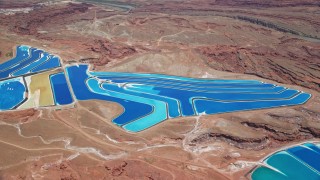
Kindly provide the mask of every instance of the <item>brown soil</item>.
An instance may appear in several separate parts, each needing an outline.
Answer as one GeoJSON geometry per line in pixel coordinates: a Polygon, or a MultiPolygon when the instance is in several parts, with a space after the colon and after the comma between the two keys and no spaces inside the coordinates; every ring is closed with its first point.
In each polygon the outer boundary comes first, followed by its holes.
{"type": "Polygon", "coordinates": [[[97,5],[86,3],[56,1],[49,3],[42,1],[8,1],[0,0],[0,62],[7,60],[14,46],[24,44],[44,49],[61,57],[63,66],[74,63],[89,63],[94,70],[101,71],[140,72],[159,73],[192,77],[234,79],[255,79],[304,91],[312,94],[312,98],[305,105],[195,117],[184,117],[168,120],[141,133],[131,134],[112,124],[111,120],[124,111],[121,107],[115,103],[100,101],[90,101],[76,102],[74,107],[51,107],[5,112],[0,112],[0,149],[3,153],[0,157],[0,179],[179,179],[242,179],[259,161],[269,154],[284,147],[306,141],[319,141],[320,135],[320,60],[319,32],[320,24],[318,16],[320,10],[318,1],[255,1],[245,0],[209,1],[205,0],[183,1],[131,1],[125,4],[133,7],[130,11],[126,8],[120,8],[109,4],[97,5]]]}

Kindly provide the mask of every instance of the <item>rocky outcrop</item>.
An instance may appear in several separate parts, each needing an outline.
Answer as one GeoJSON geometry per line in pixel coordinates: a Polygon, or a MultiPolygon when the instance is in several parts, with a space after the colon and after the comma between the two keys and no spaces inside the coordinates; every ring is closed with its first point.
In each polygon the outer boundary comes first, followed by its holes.
{"type": "Polygon", "coordinates": [[[25,122],[26,121],[31,117],[35,115],[37,111],[34,109],[28,109],[20,111],[19,112],[18,114],[16,111],[1,112],[0,115],[0,120],[7,121],[17,121],[17,120],[21,122],[25,122]]]}
{"type": "Polygon", "coordinates": [[[267,13],[262,11],[258,12],[248,10],[248,8],[268,8],[277,7],[290,8],[298,6],[307,8],[320,6],[319,2],[314,0],[304,1],[294,0],[296,1],[262,1],[242,0],[240,1],[236,0],[232,0],[222,1],[224,0],[208,1],[204,0],[200,3],[196,1],[189,1],[184,3],[174,2],[159,2],[146,5],[141,7],[134,10],[136,12],[165,12],[169,14],[183,15],[202,16],[215,16],[231,18],[243,21],[273,29],[280,32],[289,33],[295,35],[319,40],[320,38],[318,31],[308,31],[309,29],[302,28],[301,26],[295,26],[291,27],[292,23],[296,21],[301,22],[306,22],[312,26],[316,26],[318,29],[319,22],[316,16],[312,16],[308,17],[304,16],[298,16],[282,13],[267,13]],[[226,6],[223,8],[219,7],[221,6],[226,6]]]}
{"type": "Polygon", "coordinates": [[[134,48],[127,45],[125,45],[117,43],[111,43],[110,41],[106,40],[96,40],[91,48],[91,51],[103,54],[103,56],[107,56],[109,58],[116,59],[120,59],[133,54],[137,52],[136,51],[134,48]]]}
{"type": "Polygon", "coordinates": [[[91,44],[86,44],[87,48],[87,50],[95,53],[99,54],[99,58],[88,58],[80,60],[80,62],[84,62],[93,64],[98,66],[102,66],[107,64],[113,60],[118,61],[129,56],[131,56],[136,53],[137,53],[137,51],[134,47],[119,43],[112,42],[107,40],[96,40],[91,44]]]}
{"type": "Polygon", "coordinates": [[[287,46],[296,46],[284,38],[283,41],[275,50],[268,47],[249,47],[227,46],[220,46],[222,45],[207,47],[201,47],[196,50],[203,56],[206,63],[211,67],[217,70],[249,74],[252,74],[260,77],[277,81],[283,83],[288,83],[305,87],[320,91],[320,68],[316,62],[320,63],[317,52],[320,48],[314,47],[300,46],[299,51],[294,51],[288,50],[287,46]]]}
{"type": "Polygon", "coordinates": [[[210,144],[210,143],[218,140],[226,142],[242,149],[254,149],[256,150],[274,146],[278,146],[285,143],[297,141],[301,141],[320,137],[320,112],[318,111],[307,109],[302,107],[298,107],[293,109],[284,109],[275,111],[271,111],[264,114],[262,113],[256,115],[252,114],[243,116],[244,115],[225,115],[224,118],[216,119],[211,119],[208,117],[201,120],[202,124],[200,130],[191,137],[188,144],[191,145],[196,146],[200,144],[210,144]],[[212,126],[212,121],[215,121],[214,126],[212,126]]]}
{"type": "Polygon", "coordinates": [[[316,36],[314,36],[300,32],[296,30],[292,29],[273,23],[269,21],[261,20],[262,19],[253,18],[246,16],[241,16],[237,15],[239,16],[229,16],[231,17],[240,20],[248,22],[259,25],[272,29],[282,32],[300,36],[310,38],[319,39],[320,41],[320,37],[316,36]]]}
{"type": "Polygon", "coordinates": [[[37,3],[41,2],[40,0],[36,0],[31,3],[25,0],[17,1],[4,0],[0,0],[0,9],[4,9],[21,8],[32,7],[37,3]]]}
{"type": "Polygon", "coordinates": [[[267,137],[257,138],[246,138],[230,135],[232,134],[226,134],[210,132],[206,132],[208,133],[203,133],[200,135],[194,138],[191,142],[192,143],[196,146],[196,144],[207,143],[213,140],[215,141],[217,140],[226,142],[235,146],[242,149],[250,149],[259,150],[265,148],[268,144],[268,139],[267,137]]]}
{"type": "Polygon", "coordinates": [[[319,6],[320,4],[318,1],[312,0],[303,0],[305,1],[297,0],[284,0],[280,1],[276,0],[263,0],[259,1],[251,0],[216,0],[210,4],[216,5],[235,6],[243,6],[262,7],[279,7],[298,6],[319,6]]]}
{"type": "Polygon", "coordinates": [[[38,27],[52,23],[56,24],[64,23],[72,21],[72,17],[80,13],[86,12],[91,5],[83,3],[79,4],[69,3],[69,4],[56,7],[47,6],[43,6],[36,8],[36,10],[31,11],[28,13],[18,13],[12,16],[0,15],[0,22],[2,26],[3,25],[8,26],[10,30],[18,34],[23,35],[38,35],[38,27]],[[5,16],[5,18],[1,17],[1,16],[5,16]]]}

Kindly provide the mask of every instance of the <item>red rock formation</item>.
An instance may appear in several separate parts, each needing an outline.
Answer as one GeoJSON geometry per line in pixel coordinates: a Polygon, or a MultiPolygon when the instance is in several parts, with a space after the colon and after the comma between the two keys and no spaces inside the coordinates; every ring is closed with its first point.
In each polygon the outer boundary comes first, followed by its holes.
{"type": "Polygon", "coordinates": [[[100,57],[99,58],[95,58],[85,59],[83,61],[94,64],[95,65],[101,66],[107,64],[114,59],[119,60],[137,53],[137,50],[133,47],[119,43],[109,42],[111,41],[105,40],[96,40],[91,44],[87,44],[87,49],[95,53],[98,53],[100,57]]]}
{"type": "Polygon", "coordinates": [[[260,1],[252,0],[214,0],[216,1],[209,3],[213,5],[218,5],[237,6],[245,6],[264,7],[277,7],[296,6],[307,6],[320,5],[320,2],[315,0],[280,0],[282,1],[276,0],[258,0],[260,1]]]}
{"type": "Polygon", "coordinates": [[[241,73],[253,74],[263,78],[270,79],[283,83],[288,83],[307,87],[311,89],[320,90],[320,66],[316,65],[320,63],[319,56],[319,47],[301,46],[300,51],[293,51],[288,48],[288,44],[286,43],[291,41],[286,39],[275,49],[270,49],[272,48],[262,46],[258,47],[249,47],[225,46],[217,45],[219,46],[204,47],[198,48],[198,52],[206,57],[205,60],[208,65],[213,68],[218,70],[241,73]]]}
{"type": "Polygon", "coordinates": [[[30,2],[30,0],[13,1],[7,0],[0,0],[0,9],[15,8],[20,8],[33,7],[34,4],[40,2],[42,1],[37,0],[30,2]]]}
{"type": "Polygon", "coordinates": [[[0,20],[1,25],[9,26],[9,29],[18,34],[25,35],[35,35],[38,33],[37,30],[38,27],[47,24],[53,23],[56,25],[66,23],[67,20],[72,21],[72,17],[80,13],[86,12],[91,5],[83,3],[79,4],[70,3],[66,5],[61,7],[43,6],[39,7],[35,10],[31,11],[28,13],[18,13],[11,16],[1,17],[6,15],[0,15],[0,20]]]}
{"type": "Polygon", "coordinates": [[[120,59],[127,56],[134,54],[136,51],[134,48],[129,46],[115,43],[111,43],[110,41],[104,40],[106,41],[100,40],[96,40],[95,43],[96,44],[92,47],[91,48],[92,51],[101,53],[107,57],[115,59],[115,58],[120,59]]]}
{"type": "Polygon", "coordinates": [[[18,120],[22,122],[25,122],[26,121],[36,113],[37,111],[33,109],[28,109],[24,110],[18,112],[20,113],[14,112],[16,111],[1,112],[0,115],[0,119],[3,120],[7,121],[7,120],[11,121],[9,120],[18,120]]]}

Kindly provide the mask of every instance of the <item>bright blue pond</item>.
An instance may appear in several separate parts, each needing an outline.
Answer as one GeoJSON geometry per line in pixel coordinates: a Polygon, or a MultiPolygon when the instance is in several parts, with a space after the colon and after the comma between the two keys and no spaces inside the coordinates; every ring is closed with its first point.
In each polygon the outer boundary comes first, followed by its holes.
{"type": "Polygon", "coordinates": [[[306,143],[302,145],[311,149],[320,154],[320,148],[314,144],[310,143],[306,143]]]}
{"type": "Polygon", "coordinates": [[[165,88],[168,89],[173,90],[177,90],[190,91],[202,93],[219,93],[223,92],[223,93],[227,92],[238,93],[244,92],[245,93],[278,93],[284,90],[286,88],[277,86],[274,87],[260,88],[253,87],[255,88],[243,87],[225,87],[205,88],[201,87],[183,86],[185,87],[167,85],[157,84],[153,84],[146,82],[147,83],[139,84],[132,84],[128,83],[128,85],[132,86],[132,88],[141,88],[141,85],[144,90],[146,86],[148,90],[157,90],[165,88]]]}
{"type": "MultiPolygon", "coordinates": [[[[233,88],[237,88],[231,90],[236,91],[243,91],[248,92],[248,89],[259,91],[260,90],[271,90],[271,91],[275,88],[273,84],[253,84],[255,85],[249,84],[238,84],[234,83],[226,84],[228,83],[220,84],[222,83],[208,85],[193,83],[188,84],[186,83],[167,83],[164,81],[146,81],[148,80],[142,81],[144,80],[138,81],[132,81],[129,79],[125,79],[117,80],[106,78],[114,83],[122,83],[137,84],[141,84],[150,86],[165,87],[172,89],[179,89],[186,90],[188,89],[192,91],[205,92],[210,92],[221,91],[225,90],[228,91],[228,89],[233,88]]],[[[101,79],[105,79],[105,77],[103,78],[98,78],[101,79]]]]}
{"type": "Polygon", "coordinates": [[[180,114],[179,101],[173,98],[168,97],[164,96],[159,96],[159,95],[143,93],[139,92],[127,91],[124,89],[114,84],[103,83],[102,87],[106,89],[111,90],[136,96],[137,98],[142,97],[157,100],[162,101],[167,103],[168,107],[169,118],[170,117],[172,118],[180,116],[180,114]]]}
{"type": "Polygon", "coordinates": [[[16,57],[12,58],[14,59],[9,60],[2,64],[0,64],[0,72],[11,67],[12,66],[26,59],[30,56],[30,47],[28,46],[17,46],[16,51],[16,57]]]}
{"type": "Polygon", "coordinates": [[[250,110],[266,108],[270,108],[282,106],[286,106],[302,104],[306,102],[310,97],[310,94],[304,93],[302,93],[290,99],[270,100],[258,100],[256,101],[254,100],[246,102],[245,101],[233,102],[213,101],[214,100],[198,99],[194,100],[194,102],[196,109],[197,113],[201,113],[205,112],[207,114],[214,114],[221,113],[238,111],[243,110],[250,110]]]}
{"type": "MultiPolygon", "coordinates": [[[[128,131],[135,132],[141,131],[151,127],[167,119],[182,116],[189,116],[198,115],[202,113],[212,114],[277,107],[303,104],[309,99],[311,95],[300,91],[270,84],[255,80],[233,80],[211,79],[201,79],[155,74],[124,73],[112,72],[88,72],[88,65],[79,65],[66,68],[69,79],[76,98],[79,100],[87,100],[96,99],[117,102],[123,107],[124,111],[121,115],[113,120],[114,123],[128,131]]],[[[61,66],[59,58],[44,51],[26,46],[18,46],[16,57],[0,65],[0,78],[10,78],[49,70],[61,66]]],[[[50,76],[50,80],[52,87],[56,105],[63,105],[72,103],[73,101],[65,75],[61,73],[50,76]]],[[[304,149],[311,149],[316,147],[306,144],[302,150],[290,152],[291,154],[295,154],[298,158],[302,158],[300,153],[305,154],[304,149]]],[[[10,100],[14,104],[21,102],[21,96],[18,91],[17,96],[18,101],[10,100]]],[[[16,105],[1,104],[9,109],[16,105]]],[[[310,158],[306,163],[310,164],[314,163],[310,158]]],[[[1,94],[11,93],[9,90],[1,94]]],[[[269,170],[262,169],[264,172],[269,170]]]]}
{"type": "Polygon", "coordinates": [[[32,72],[37,72],[47,70],[61,66],[60,65],[60,61],[58,57],[52,57],[52,58],[40,65],[32,70],[32,72]]]}
{"type": "Polygon", "coordinates": [[[32,62],[32,63],[25,66],[12,74],[13,76],[17,76],[26,74],[30,73],[32,69],[43,63],[49,59],[50,57],[48,53],[42,53],[41,58],[37,60],[32,62]]]}
{"type": "Polygon", "coordinates": [[[87,73],[88,66],[86,65],[78,65],[80,66],[76,66],[66,67],[67,71],[70,82],[75,95],[78,100],[90,100],[94,99],[101,100],[111,101],[119,103],[124,108],[124,112],[119,116],[113,120],[113,123],[117,124],[117,125],[121,126],[130,122],[138,119],[152,112],[153,110],[152,106],[145,104],[135,102],[118,98],[113,97],[100,94],[90,91],[86,83],[86,81],[89,77],[87,73]]]}
{"type": "MultiPolygon", "coordinates": [[[[305,102],[310,98],[310,94],[305,93],[295,90],[253,80],[211,80],[190,78],[153,74],[121,73],[111,72],[81,72],[86,75],[81,79],[76,79],[87,86],[90,92],[95,94],[94,96],[100,95],[100,98],[104,97],[104,99],[116,98],[130,102],[138,103],[135,109],[140,111],[144,110],[143,105],[151,107],[152,111],[149,109],[148,113],[140,113],[139,116],[134,116],[134,118],[119,118],[112,121],[116,124],[120,125],[128,131],[137,132],[148,128],[171,117],[199,115],[200,113],[213,114],[238,111],[243,110],[249,110],[301,104],[305,102]]],[[[68,72],[72,70],[83,71],[87,71],[87,66],[82,65],[78,67],[73,66],[68,68],[68,72]]],[[[84,98],[79,98],[76,92],[77,98],[81,100],[90,99],[96,99],[89,95],[84,98]]],[[[122,104],[126,112],[131,108],[126,104],[122,104]]],[[[73,85],[73,89],[82,89],[73,85]]]]}
{"type": "Polygon", "coordinates": [[[311,150],[309,148],[301,146],[296,146],[298,147],[291,148],[287,150],[287,152],[293,155],[299,159],[315,169],[319,172],[320,172],[320,155],[317,151],[311,150]]]}
{"type": "Polygon", "coordinates": [[[122,83],[127,82],[125,83],[141,84],[160,85],[177,86],[181,86],[185,87],[185,86],[198,88],[201,87],[211,88],[212,87],[252,87],[261,88],[268,87],[272,87],[275,85],[259,82],[261,83],[251,83],[245,82],[247,83],[236,82],[236,80],[232,80],[231,82],[214,82],[214,79],[212,83],[208,82],[202,83],[190,81],[190,82],[186,81],[170,79],[166,79],[160,78],[156,79],[144,78],[130,78],[118,77],[100,76],[96,76],[100,79],[107,79],[112,81],[113,82],[118,83],[122,83]]]}
{"type": "Polygon", "coordinates": [[[64,105],[72,103],[73,101],[68,85],[64,74],[62,71],[61,73],[55,74],[50,76],[50,79],[53,91],[55,103],[58,105],[64,105]]]}
{"type": "Polygon", "coordinates": [[[320,150],[317,146],[311,143],[307,143],[300,146],[296,146],[276,153],[267,158],[264,162],[269,166],[265,166],[267,167],[261,166],[254,170],[251,176],[252,180],[265,180],[269,179],[276,180],[298,180],[302,179],[319,180],[320,178],[319,164],[320,160],[319,152],[320,150]]]}
{"type": "Polygon", "coordinates": [[[32,49],[31,50],[31,56],[28,58],[18,63],[17,65],[13,66],[10,68],[4,71],[0,72],[0,78],[6,78],[10,76],[10,74],[16,71],[33,62],[34,61],[38,60],[40,57],[41,53],[43,53],[43,51],[42,50],[32,49]]]}
{"type": "Polygon", "coordinates": [[[191,82],[206,83],[206,82],[213,83],[256,83],[261,84],[261,81],[251,80],[230,80],[216,79],[212,80],[208,79],[202,79],[190,78],[178,76],[172,76],[160,74],[147,74],[131,73],[111,72],[90,72],[90,76],[91,75],[99,77],[117,76],[121,76],[125,78],[131,77],[138,78],[157,79],[161,78],[161,79],[177,81],[184,81],[191,82]]]}
{"type": "Polygon", "coordinates": [[[90,78],[92,79],[88,79],[87,83],[89,87],[93,92],[101,94],[107,96],[114,97],[139,103],[145,104],[153,107],[153,111],[149,114],[147,114],[143,117],[142,117],[138,119],[140,120],[136,121],[129,122],[122,127],[128,131],[135,132],[137,132],[143,130],[147,127],[150,127],[163,121],[167,119],[168,118],[167,114],[167,110],[166,103],[153,99],[146,98],[123,93],[117,91],[113,91],[108,89],[104,89],[99,82],[99,80],[94,78],[90,78]]]}
{"type": "MultiPolygon", "coordinates": [[[[201,92],[181,90],[172,88],[155,87],[151,89],[143,89],[143,85],[140,89],[136,89],[133,87],[128,87],[127,89],[132,91],[143,92],[148,92],[152,94],[155,94],[179,100],[181,103],[182,115],[185,116],[194,115],[195,113],[193,110],[193,104],[192,99],[197,97],[199,98],[203,97],[213,99],[220,101],[248,101],[266,99],[280,99],[278,98],[284,99],[291,98],[299,92],[296,90],[286,90],[282,87],[274,88],[280,90],[285,90],[279,93],[277,92],[270,93],[272,92],[271,88],[269,92],[265,92],[261,90],[256,90],[251,89],[253,93],[236,92],[238,93],[232,92],[231,94],[231,90],[235,90],[237,88],[230,88],[226,90],[228,91],[222,92],[214,92],[210,93],[206,92],[201,92]]],[[[249,90],[248,88],[245,90],[249,90]]]]}
{"type": "Polygon", "coordinates": [[[51,55],[50,54],[39,49],[28,47],[30,46],[18,46],[17,48],[16,55],[13,59],[9,60],[2,64],[0,64],[0,79],[3,79],[18,76],[27,75],[31,73],[49,70],[55,68],[60,67],[60,61],[58,57],[51,55]]]}
{"type": "Polygon", "coordinates": [[[0,110],[9,110],[15,107],[25,99],[24,94],[26,89],[23,82],[22,78],[16,78],[8,80],[0,81],[0,110]]]}

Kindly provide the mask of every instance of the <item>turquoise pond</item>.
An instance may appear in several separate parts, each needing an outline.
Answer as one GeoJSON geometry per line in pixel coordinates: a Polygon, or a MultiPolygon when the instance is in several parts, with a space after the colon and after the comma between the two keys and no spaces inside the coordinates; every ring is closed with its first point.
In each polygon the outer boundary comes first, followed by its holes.
{"type": "Polygon", "coordinates": [[[277,152],[264,160],[263,165],[256,168],[251,175],[252,180],[299,180],[303,179],[314,180],[320,180],[320,151],[319,144],[311,143],[305,143],[300,145],[277,152]]]}
{"type": "Polygon", "coordinates": [[[137,132],[142,131],[171,118],[223,113],[288,106],[297,105],[305,103],[311,96],[310,94],[297,90],[255,80],[209,79],[192,78],[166,75],[162,74],[126,73],[114,72],[90,72],[88,65],[71,65],[62,70],[60,60],[58,57],[43,50],[23,45],[17,47],[15,57],[0,65],[0,84],[1,82],[0,107],[0,111],[14,109],[26,100],[24,96],[28,93],[25,81],[26,77],[39,73],[54,69],[61,68],[61,72],[56,74],[52,74],[49,79],[51,86],[54,101],[56,106],[72,104],[74,101],[73,97],[80,101],[85,100],[103,100],[119,103],[123,108],[123,113],[112,120],[114,124],[130,132],[137,132]]]}

